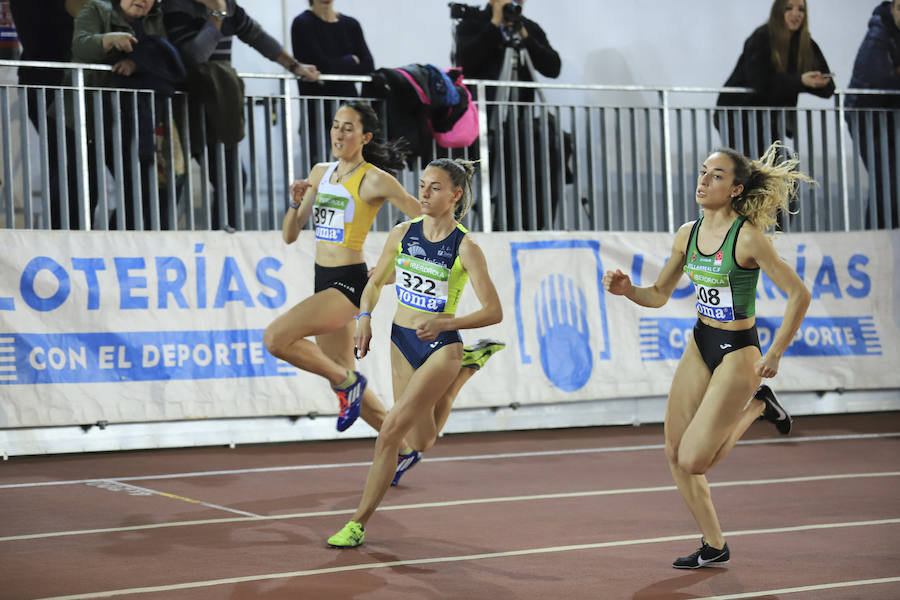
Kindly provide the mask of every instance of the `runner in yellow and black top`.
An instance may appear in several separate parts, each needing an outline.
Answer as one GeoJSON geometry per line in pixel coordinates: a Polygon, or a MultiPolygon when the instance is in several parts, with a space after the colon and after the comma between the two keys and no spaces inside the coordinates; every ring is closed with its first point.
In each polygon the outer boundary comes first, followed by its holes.
{"type": "Polygon", "coordinates": [[[316,240],[331,243],[357,251],[361,250],[368,233],[380,207],[379,204],[370,204],[360,198],[360,185],[365,175],[374,165],[363,160],[356,168],[352,168],[345,181],[341,181],[341,175],[334,178],[341,161],[332,162],[326,169],[317,186],[313,208],[313,218],[316,240]],[[333,178],[338,182],[332,183],[333,178]]]}
{"type": "Polygon", "coordinates": [[[424,452],[432,446],[451,409],[446,393],[460,370],[463,353],[459,329],[486,327],[502,320],[502,308],[482,251],[458,222],[471,204],[471,178],[474,171],[473,162],[438,158],[427,166],[420,180],[419,197],[424,217],[397,225],[390,234],[378,263],[363,293],[354,341],[361,357],[368,352],[372,333],[370,320],[383,286],[395,272],[398,301],[391,333],[391,358],[395,403],[377,437],[374,460],[369,472],[360,504],[352,519],[328,541],[330,545],[343,548],[359,546],[365,538],[365,526],[383,498],[395,472],[394,458],[405,442],[418,452],[424,452]],[[455,316],[457,303],[468,278],[482,307],[464,316],[455,316]]]}
{"type": "Polygon", "coordinates": [[[766,385],[759,386],[761,378],[776,375],[780,359],[800,327],[810,300],[810,292],[790,266],[779,257],[765,232],[773,227],[778,210],[787,210],[798,181],[812,181],[796,169],[797,158],[776,163],[780,144],[773,144],[759,161],[751,161],[731,148],[720,148],[708,156],[701,167],[695,197],[703,212],[703,217],[678,229],[670,257],[653,286],[637,288],[621,270],[607,272],[602,281],[610,293],[625,296],[641,306],[660,307],[667,302],[685,271],[692,278],[697,295],[697,318],[693,337],[688,339],[670,388],[665,420],[666,454],[674,480],[702,533],[701,547],[697,551],[672,563],[675,568],[696,568],[728,562],[731,556],[711,500],[705,473],[725,456],[752,423],[762,417],[775,423],[783,433],[790,430],[790,418],[766,385]],[[761,354],[755,322],[755,292],[760,268],[788,297],[783,321],[765,355],[761,354]]]}
{"type": "MultiPolygon", "coordinates": [[[[291,189],[292,199],[283,221],[282,233],[286,243],[293,243],[311,216],[314,222],[316,246],[314,295],[307,298],[273,321],[264,332],[265,345],[271,354],[300,368],[327,378],[339,396],[340,408],[337,429],[343,432],[360,416],[375,429],[379,431],[386,415],[384,406],[366,385],[365,377],[356,372],[353,348],[353,316],[357,313],[362,292],[369,278],[362,249],[364,241],[381,206],[387,201],[412,218],[421,215],[418,199],[407,193],[394,176],[396,171],[403,168],[406,155],[402,144],[377,140],[380,123],[373,109],[364,102],[348,102],[336,111],[330,135],[335,162],[315,164],[307,180],[295,182],[291,189]]],[[[450,400],[490,356],[505,345],[489,340],[468,348],[462,368],[448,393],[450,400]]],[[[419,458],[417,453],[410,464],[410,451],[398,457],[397,477],[419,458]]]]}

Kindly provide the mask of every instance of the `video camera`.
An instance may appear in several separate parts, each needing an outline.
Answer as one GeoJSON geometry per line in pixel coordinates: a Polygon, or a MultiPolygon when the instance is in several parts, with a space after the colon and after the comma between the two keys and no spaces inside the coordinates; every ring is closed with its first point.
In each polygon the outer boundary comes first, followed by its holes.
{"type": "Polygon", "coordinates": [[[450,9],[450,15],[452,19],[464,19],[477,16],[480,12],[480,8],[461,3],[450,2],[448,5],[450,9]]]}
{"type": "Polygon", "coordinates": [[[522,5],[515,0],[503,6],[503,17],[504,21],[513,24],[520,22],[522,17],[522,5]]]}
{"type": "MultiPolygon", "coordinates": [[[[479,7],[467,5],[467,4],[451,2],[449,3],[451,19],[464,19],[477,16],[482,11],[479,7]]],[[[504,21],[511,24],[515,24],[520,22],[522,17],[522,7],[520,3],[515,0],[503,6],[503,17],[504,21]]]]}

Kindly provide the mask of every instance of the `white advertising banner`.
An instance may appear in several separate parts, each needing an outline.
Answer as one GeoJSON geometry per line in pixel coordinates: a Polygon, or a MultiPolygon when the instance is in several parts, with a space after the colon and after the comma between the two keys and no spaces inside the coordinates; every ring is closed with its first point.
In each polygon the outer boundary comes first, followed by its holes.
{"type": "MultiPolygon", "coordinates": [[[[266,351],[262,337],[266,325],[313,291],[313,238],[307,231],[293,246],[284,245],[278,232],[64,232],[4,231],[0,261],[0,428],[285,415],[336,414],[338,404],[326,381],[277,360],[266,351]]],[[[531,233],[472,234],[484,251],[504,306],[504,322],[487,329],[462,332],[465,344],[487,336],[508,343],[462,391],[455,407],[484,407],[664,395],[695,319],[693,290],[686,277],[666,306],[650,310],[604,292],[601,281],[604,270],[620,268],[638,285],[651,285],[670,252],[673,235],[660,233],[531,233]]],[[[814,295],[810,309],[772,384],[779,391],[900,388],[898,307],[900,232],[786,234],[775,238],[776,250],[797,270],[814,295]]],[[[389,330],[395,302],[394,289],[386,287],[375,313],[373,351],[358,364],[375,391],[390,407],[389,330]]],[[[768,346],[785,310],[785,296],[762,274],[757,291],[757,321],[763,352],[768,346]]],[[[365,249],[369,265],[376,261],[387,234],[370,234],[365,249]]],[[[477,308],[475,294],[467,288],[459,307],[461,315],[477,308]]]]}

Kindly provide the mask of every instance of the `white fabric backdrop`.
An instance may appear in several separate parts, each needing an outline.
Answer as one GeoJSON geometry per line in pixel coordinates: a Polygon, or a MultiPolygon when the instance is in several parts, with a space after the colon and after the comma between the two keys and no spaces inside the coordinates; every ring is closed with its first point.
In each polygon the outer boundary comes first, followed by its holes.
{"type": "MultiPolygon", "coordinates": [[[[326,382],[277,361],[263,349],[262,331],[273,318],[312,292],[313,241],[306,231],[295,245],[285,247],[278,233],[162,232],[63,232],[7,231],[0,233],[0,427],[16,427],[279,415],[334,414],[337,403],[326,382]]],[[[509,343],[461,393],[457,408],[665,395],[685,338],[693,324],[693,298],[685,284],[662,310],[646,309],[604,293],[599,281],[604,269],[621,268],[645,285],[653,281],[669,253],[672,235],[651,233],[477,234],[504,304],[504,322],[493,327],[462,333],[467,344],[481,337],[497,337],[509,343]]],[[[898,361],[898,260],[900,231],[787,235],[775,239],[780,254],[801,273],[814,296],[807,318],[772,385],[783,391],[900,388],[898,361]]],[[[394,304],[394,290],[386,288],[375,314],[373,352],[358,365],[390,407],[389,326],[394,304]]],[[[763,347],[767,346],[784,310],[783,296],[763,277],[758,288],[757,315],[763,347]]],[[[377,258],[386,234],[370,234],[365,249],[371,265],[377,258]]],[[[471,290],[464,292],[460,313],[472,311],[477,301],[471,290]]]]}

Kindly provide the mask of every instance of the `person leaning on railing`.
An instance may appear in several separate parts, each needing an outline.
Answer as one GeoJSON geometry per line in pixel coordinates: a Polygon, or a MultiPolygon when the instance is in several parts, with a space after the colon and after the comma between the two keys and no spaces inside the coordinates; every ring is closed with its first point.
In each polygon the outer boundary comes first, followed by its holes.
{"type": "MultiPolygon", "coordinates": [[[[832,97],[835,87],[832,74],[822,52],[810,35],[806,0],[775,0],[772,5],[768,22],[757,28],[745,42],[743,50],[733,71],[725,83],[725,87],[750,87],[755,91],[748,93],[723,93],[718,96],[717,105],[727,107],[797,107],[799,93],[810,93],[823,98],[832,97]]],[[[784,115],[784,130],[778,111],[772,111],[770,119],[771,135],[765,136],[765,111],[755,111],[755,132],[752,128],[751,111],[743,111],[741,121],[742,145],[739,149],[749,156],[761,152],[773,142],[786,137],[794,138],[796,130],[796,116],[792,110],[784,115]]],[[[725,114],[726,124],[721,123],[718,112],[715,116],[716,127],[722,135],[722,142],[737,148],[737,138],[733,116],[725,114]]]]}
{"type": "Polygon", "coordinates": [[[847,117],[851,132],[859,143],[861,157],[867,169],[874,172],[875,188],[870,194],[870,201],[866,213],[867,227],[888,228],[900,228],[900,207],[896,177],[898,158],[896,150],[896,132],[900,124],[900,47],[900,0],[882,1],[873,11],[866,33],[857,54],[849,87],[899,91],[897,95],[848,95],[846,105],[852,108],[885,109],[886,126],[882,127],[878,114],[871,115],[871,130],[867,127],[865,115],[848,112],[847,117]],[[881,155],[881,142],[886,142],[888,152],[887,163],[881,155]],[[868,153],[869,135],[870,130],[875,155],[870,157],[868,153]],[[885,210],[887,202],[891,208],[890,222],[885,210]]]}
{"type": "MultiPolygon", "coordinates": [[[[164,96],[172,96],[174,85],[184,77],[184,68],[174,48],[166,41],[162,11],[154,0],[91,0],[82,8],[75,20],[72,48],[73,61],[85,63],[101,63],[113,65],[111,71],[85,71],[84,78],[86,87],[150,89],[156,102],[155,114],[159,115],[164,96]]],[[[122,94],[117,104],[112,93],[103,93],[104,135],[107,166],[113,171],[117,149],[113,142],[112,116],[118,112],[121,116],[123,136],[122,149],[127,148],[136,134],[141,187],[141,210],[144,228],[151,228],[150,177],[155,150],[154,133],[156,128],[150,94],[122,94]],[[135,132],[132,123],[136,115],[138,126],[135,132]]],[[[127,229],[137,228],[132,181],[131,156],[124,151],[125,161],[116,210],[125,210],[125,224],[127,229]]],[[[89,150],[91,189],[91,212],[97,202],[99,165],[95,165],[94,152],[89,150]]],[[[96,144],[93,119],[93,110],[89,110],[88,143],[96,144]]],[[[168,229],[168,212],[164,210],[160,212],[160,228],[168,229]]]]}
{"type": "Polygon", "coordinates": [[[209,162],[209,181],[221,193],[224,187],[226,208],[225,214],[219,214],[219,202],[213,201],[211,227],[215,229],[227,229],[241,225],[237,192],[229,174],[243,171],[237,151],[237,145],[244,135],[244,84],[231,65],[231,49],[234,36],[303,80],[314,81],[319,77],[317,66],[299,63],[241,7],[233,0],[165,0],[163,6],[165,27],[169,38],[179,51],[188,71],[187,87],[191,103],[191,147],[197,158],[205,147],[209,162]],[[218,141],[224,144],[226,182],[220,182],[215,145],[218,141]],[[201,103],[206,113],[206,139],[202,138],[199,115],[201,103]]]}

